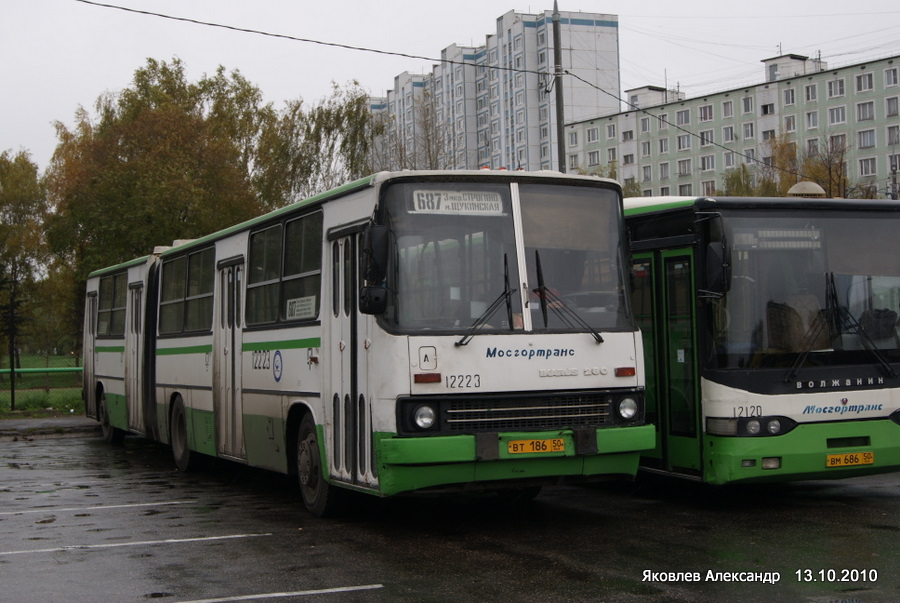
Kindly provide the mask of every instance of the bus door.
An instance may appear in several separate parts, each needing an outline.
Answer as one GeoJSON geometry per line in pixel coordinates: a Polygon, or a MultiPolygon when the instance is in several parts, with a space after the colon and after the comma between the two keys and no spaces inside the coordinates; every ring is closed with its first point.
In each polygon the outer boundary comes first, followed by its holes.
{"type": "Polygon", "coordinates": [[[247,455],[243,446],[241,374],[242,318],[241,297],[244,269],[243,257],[223,261],[218,268],[218,283],[221,293],[215,328],[214,347],[213,355],[215,383],[214,408],[216,420],[216,440],[218,453],[230,457],[242,459],[247,455]]]}
{"type": "Polygon", "coordinates": [[[137,432],[144,434],[143,410],[144,348],[143,341],[144,283],[139,281],[129,285],[129,305],[130,315],[126,329],[125,358],[124,374],[125,380],[125,391],[128,417],[128,428],[137,432]]]}
{"type": "Polygon", "coordinates": [[[701,470],[701,442],[698,379],[695,327],[695,299],[692,268],[694,259],[691,248],[634,255],[636,303],[640,326],[644,335],[647,378],[647,398],[648,418],[658,426],[658,444],[656,450],[647,456],[654,461],[648,466],[694,475],[701,470]]]}
{"type": "Polygon", "coordinates": [[[330,339],[332,349],[328,352],[332,360],[330,364],[331,406],[334,426],[329,454],[332,475],[338,475],[343,480],[356,484],[369,481],[366,474],[371,452],[370,442],[370,420],[366,401],[360,390],[361,354],[365,353],[361,342],[364,338],[359,333],[360,323],[357,311],[358,279],[358,235],[354,233],[334,240],[331,245],[332,259],[331,307],[332,317],[330,339]]]}
{"type": "Polygon", "coordinates": [[[85,311],[85,330],[88,334],[83,351],[83,367],[82,372],[83,394],[85,402],[85,411],[87,416],[97,418],[95,361],[97,329],[98,297],[97,290],[88,292],[85,311]]]}

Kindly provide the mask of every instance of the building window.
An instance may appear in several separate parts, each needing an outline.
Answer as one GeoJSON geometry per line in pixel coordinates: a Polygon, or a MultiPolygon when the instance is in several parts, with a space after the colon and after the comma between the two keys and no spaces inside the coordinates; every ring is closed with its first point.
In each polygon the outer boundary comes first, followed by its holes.
{"type": "Polygon", "coordinates": [[[699,118],[700,122],[704,122],[713,120],[713,109],[712,105],[704,105],[699,107],[699,118]]]}
{"type": "Polygon", "coordinates": [[[762,133],[762,139],[765,141],[771,140],[775,138],[775,130],[764,130],[762,133]]]}
{"type": "Polygon", "coordinates": [[[570,154],[569,157],[568,165],[569,169],[577,169],[579,165],[578,158],[578,154],[570,154]]]}
{"type": "Polygon", "coordinates": [[[784,128],[786,132],[796,132],[796,118],[793,114],[789,116],[785,116],[784,121],[784,128]]]}
{"type": "Polygon", "coordinates": [[[743,124],[743,137],[746,141],[746,139],[751,139],[755,137],[754,132],[754,123],[750,122],[752,123],[747,123],[743,124]]]}
{"type": "Polygon", "coordinates": [[[687,134],[677,135],[677,150],[680,151],[689,150],[691,147],[690,141],[691,135],[687,134]]]}
{"type": "Polygon", "coordinates": [[[845,107],[842,106],[829,109],[829,124],[833,125],[846,123],[846,114],[845,107]]]}
{"type": "Polygon", "coordinates": [[[676,113],[676,124],[680,126],[689,125],[690,123],[690,110],[681,110],[676,113]]]}
{"type": "Polygon", "coordinates": [[[607,137],[608,139],[612,139],[616,138],[616,125],[614,124],[611,124],[607,125],[607,137]]]}
{"type": "Polygon", "coordinates": [[[658,116],[658,129],[662,131],[667,130],[668,126],[668,115],[664,113],[658,116]]]}
{"type": "Polygon", "coordinates": [[[658,140],[659,153],[664,154],[669,152],[669,142],[668,138],[662,138],[658,140]]]}
{"type": "Polygon", "coordinates": [[[828,98],[833,98],[840,97],[844,96],[844,79],[835,79],[827,82],[827,90],[828,98]]]}
{"type": "Polygon", "coordinates": [[[898,116],[898,97],[890,97],[892,98],[887,98],[885,102],[886,114],[887,117],[894,117],[898,116]]]}
{"type": "Polygon", "coordinates": [[[768,103],[761,106],[761,115],[771,115],[775,114],[775,107],[774,103],[768,103]]]}
{"type": "Polygon", "coordinates": [[[609,148],[611,149],[607,149],[607,162],[610,163],[615,163],[617,160],[617,149],[615,148],[609,148]]]}
{"type": "Polygon", "coordinates": [[[643,176],[643,182],[647,182],[651,181],[652,177],[652,171],[651,166],[643,166],[642,170],[643,176]]]}
{"type": "Polygon", "coordinates": [[[867,130],[858,132],[858,148],[870,148],[875,147],[876,141],[875,130],[867,130]]]}
{"type": "Polygon", "coordinates": [[[729,100],[722,103],[722,108],[723,118],[729,118],[733,117],[733,101],[729,100]]]}
{"type": "Polygon", "coordinates": [[[733,168],[735,165],[735,153],[731,151],[724,153],[724,160],[725,168],[733,168]]]}
{"type": "Polygon", "coordinates": [[[819,140],[815,138],[807,140],[807,155],[811,157],[816,157],[818,154],[819,140]]]}
{"type": "Polygon", "coordinates": [[[587,143],[596,143],[599,139],[599,129],[596,127],[592,127],[587,130],[587,143]]]}
{"type": "Polygon", "coordinates": [[[713,130],[707,130],[705,131],[701,131],[699,134],[701,142],[701,146],[708,146],[714,143],[714,135],[713,130]]]}
{"type": "Polygon", "coordinates": [[[886,87],[897,86],[899,82],[898,81],[898,68],[894,67],[885,70],[884,75],[884,86],[886,87]]]}
{"type": "Polygon", "coordinates": [[[640,123],[641,133],[650,133],[650,117],[642,117],[640,123]]]}
{"type": "Polygon", "coordinates": [[[715,155],[708,155],[700,157],[701,167],[701,171],[709,171],[715,169],[715,155]]]}
{"type": "Polygon", "coordinates": [[[623,157],[623,165],[631,165],[635,163],[634,156],[634,154],[624,154],[623,157]]]}
{"type": "Polygon", "coordinates": [[[649,157],[651,153],[651,141],[641,141],[641,149],[642,157],[649,157]]]}
{"type": "Polygon", "coordinates": [[[677,167],[679,176],[686,176],[691,174],[691,159],[684,159],[678,161],[677,167]]]}
{"type": "Polygon", "coordinates": [[[790,106],[795,104],[795,90],[792,88],[784,90],[783,94],[784,104],[786,106],[790,106]]]}
{"type": "Polygon", "coordinates": [[[859,92],[871,91],[873,88],[873,73],[867,73],[856,76],[856,91],[859,92]]]}
{"type": "Polygon", "coordinates": [[[869,101],[857,105],[857,121],[873,120],[875,117],[874,101],[869,101]]]}
{"type": "Polygon", "coordinates": [[[876,159],[874,158],[859,159],[859,174],[861,177],[870,176],[876,176],[876,159]]]}
{"type": "Polygon", "coordinates": [[[734,126],[727,126],[722,128],[722,135],[723,143],[729,143],[735,141],[734,130],[734,126]]]}
{"type": "Polygon", "coordinates": [[[716,194],[715,181],[705,181],[701,183],[703,191],[703,195],[712,196],[716,194]]]}
{"type": "Polygon", "coordinates": [[[678,186],[679,196],[692,196],[692,184],[683,184],[678,186]]]}
{"type": "Polygon", "coordinates": [[[669,164],[670,163],[667,162],[659,164],[659,177],[661,180],[665,180],[669,178],[670,174],[669,164]]]}
{"type": "Polygon", "coordinates": [[[887,132],[887,145],[893,145],[900,144],[900,126],[897,125],[888,127],[887,132]]]}
{"type": "Polygon", "coordinates": [[[806,85],[804,89],[806,103],[807,102],[817,101],[817,84],[809,84],[811,85],[806,85]]]}
{"type": "Polygon", "coordinates": [[[747,164],[751,164],[755,163],[756,159],[756,153],[755,149],[744,149],[744,162],[747,164]]]}
{"type": "Polygon", "coordinates": [[[633,140],[633,131],[631,130],[626,130],[628,131],[623,131],[622,138],[623,142],[625,142],[633,140]]]}
{"type": "Polygon", "coordinates": [[[817,111],[806,112],[805,118],[806,116],[806,125],[807,129],[814,129],[818,127],[818,115],[817,111]]]}
{"type": "Polygon", "coordinates": [[[574,131],[569,133],[569,146],[577,146],[578,142],[578,135],[577,131],[574,131]]]}
{"type": "Polygon", "coordinates": [[[588,154],[588,165],[592,166],[596,166],[600,164],[600,151],[590,151],[588,154]]]}
{"type": "Polygon", "coordinates": [[[670,194],[670,188],[668,187],[661,187],[660,190],[660,196],[669,196],[670,194]]]}
{"type": "Polygon", "coordinates": [[[742,110],[744,114],[748,114],[753,112],[753,97],[744,97],[742,100],[742,110]]]}
{"type": "Polygon", "coordinates": [[[842,134],[834,135],[829,138],[830,150],[833,152],[844,152],[846,149],[846,135],[842,134]]]}

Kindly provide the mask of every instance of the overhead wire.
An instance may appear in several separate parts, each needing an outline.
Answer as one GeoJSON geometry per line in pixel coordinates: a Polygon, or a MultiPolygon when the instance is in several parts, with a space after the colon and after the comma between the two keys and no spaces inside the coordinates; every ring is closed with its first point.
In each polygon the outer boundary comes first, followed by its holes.
{"type": "MultiPolygon", "coordinates": [[[[295,36],[183,17],[88,0],[76,0],[74,1],[93,6],[198,25],[229,30],[237,32],[343,49],[445,64],[483,67],[489,69],[519,73],[535,74],[543,78],[551,78],[556,74],[547,70],[533,70],[497,65],[479,65],[469,62],[372,48],[295,36]]],[[[623,102],[634,110],[641,112],[693,137],[741,157],[745,158],[746,162],[754,162],[802,178],[806,177],[801,173],[785,168],[767,164],[757,158],[709,140],[690,130],[651,113],[615,95],[580,76],[568,70],[563,70],[562,73],[591,87],[602,93],[612,97],[619,102],[623,102]]],[[[876,14],[895,14],[891,13],[874,13],[876,14]]],[[[826,16],[842,16],[840,15],[822,15],[826,16]]]]}

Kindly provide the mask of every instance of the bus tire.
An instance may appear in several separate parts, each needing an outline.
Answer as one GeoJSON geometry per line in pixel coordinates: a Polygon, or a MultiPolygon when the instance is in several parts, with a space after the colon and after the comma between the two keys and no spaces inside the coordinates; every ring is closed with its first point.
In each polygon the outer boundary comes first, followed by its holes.
{"type": "Polygon", "coordinates": [[[347,492],[331,485],[326,480],[318,442],[318,435],[314,421],[311,414],[306,414],[301,421],[298,430],[296,455],[298,480],[303,502],[310,513],[317,517],[323,517],[332,516],[339,513],[344,509],[346,504],[347,492]]]}
{"type": "Polygon", "coordinates": [[[189,447],[186,414],[183,402],[180,396],[177,396],[173,403],[170,422],[170,437],[174,460],[178,470],[184,472],[190,472],[199,468],[199,453],[192,452],[189,447]]]}
{"type": "Polygon", "coordinates": [[[105,392],[101,391],[99,396],[98,405],[98,414],[101,430],[101,435],[105,442],[114,445],[118,445],[124,442],[126,432],[111,425],[110,422],[105,392]]]}

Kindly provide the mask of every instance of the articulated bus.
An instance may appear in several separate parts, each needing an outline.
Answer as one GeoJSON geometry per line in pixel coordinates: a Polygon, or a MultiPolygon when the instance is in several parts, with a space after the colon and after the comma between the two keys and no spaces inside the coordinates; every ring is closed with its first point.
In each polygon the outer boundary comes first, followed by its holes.
{"type": "Polygon", "coordinates": [[[199,239],[179,242],[139,259],[91,273],[87,285],[85,332],[85,413],[99,420],[108,441],[133,433],[171,445],[178,469],[186,470],[210,456],[298,476],[303,502],[317,516],[336,511],[350,489],[382,496],[445,488],[482,488],[532,494],[543,484],[565,478],[634,477],[641,452],[654,446],[654,427],[644,421],[642,341],[630,309],[621,190],[614,181],[541,172],[463,171],[380,173],[199,239]]]}
{"type": "Polygon", "coordinates": [[[633,256],[632,295],[636,316],[643,333],[647,378],[647,417],[658,429],[656,448],[642,458],[642,468],[716,484],[839,478],[891,471],[900,468],[900,242],[900,202],[805,199],[648,197],[625,199],[626,224],[633,256]]]}

